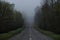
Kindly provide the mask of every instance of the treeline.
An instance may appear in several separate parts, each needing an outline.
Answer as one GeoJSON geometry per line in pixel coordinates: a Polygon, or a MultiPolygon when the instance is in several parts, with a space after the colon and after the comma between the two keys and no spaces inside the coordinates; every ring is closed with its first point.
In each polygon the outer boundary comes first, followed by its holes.
{"type": "Polygon", "coordinates": [[[24,22],[21,12],[18,11],[14,9],[14,4],[10,4],[10,3],[3,1],[0,0],[0,33],[5,33],[16,29],[19,28],[23,27],[24,22]]]}
{"type": "Polygon", "coordinates": [[[41,29],[48,30],[53,32],[57,34],[60,34],[60,0],[45,0],[44,3],[40,9],[40,7],[36,8],[39,10],[34,9],[36,10],[35,14],[36,12],[35,19],[35,24],[41,29]]]}

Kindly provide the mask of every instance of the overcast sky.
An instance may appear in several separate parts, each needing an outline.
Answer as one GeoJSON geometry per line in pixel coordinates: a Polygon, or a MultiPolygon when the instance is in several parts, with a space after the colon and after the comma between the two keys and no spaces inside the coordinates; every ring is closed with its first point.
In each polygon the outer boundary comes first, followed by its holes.
{"type": "Polygon", "coordinates": [[[20,11],[22,11],[26,13],[31,15],[32,14],[34,13],[34,9],[38,6],[40,5],[41,1],[42,0],[5,0],[11,3],[15,4],[15,8],[19,10],[20,11]]]}
{"type": "MultiPolygon", "coordinates": [[[[15,4],[15,8],[20,11],[24,13],[23,14],[29,18],[30,17],[31,18],[33,18],[34,14],[34,9],[38,6],[42,6],[39,4],[43,1],[39,0],[5,0],[8,2],[15,4]]],[[[31,19],[29,19],[29,20],[30,20],[31,19]]]]}

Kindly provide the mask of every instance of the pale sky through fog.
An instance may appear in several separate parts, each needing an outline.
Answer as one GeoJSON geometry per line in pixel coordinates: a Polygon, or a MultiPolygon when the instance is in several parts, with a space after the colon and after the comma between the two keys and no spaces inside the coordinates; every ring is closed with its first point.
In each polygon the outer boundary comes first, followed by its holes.
{"type": "MultiPolygon", "coordinates": [[[[38,6],[40,6],[40,3],[43,1],[39,0],[5,0],[8,2],[15,4],[15,8],[20,11],[24,13],[26,17],[27,15],[28,19],[29,17],[33,18],[31,17],[34,16],[34,9],[38,6]]],[[[29,18],[29,20],[30,20],[30,19],[29,18]]]]}

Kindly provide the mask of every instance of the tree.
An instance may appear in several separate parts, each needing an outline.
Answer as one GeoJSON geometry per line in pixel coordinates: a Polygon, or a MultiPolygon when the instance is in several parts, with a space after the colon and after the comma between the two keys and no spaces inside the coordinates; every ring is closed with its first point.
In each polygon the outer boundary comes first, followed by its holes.
{"type": "Polygon", "coordinates": [[[37,26],[42,29],[48,30],[54,32],[54,33],[60,34],[60,29],[59,28],[60,28],[60,1],[59,0],[57,0],[56,3],[55,0],[51,0],[51,4],[49,4],[49,0],[45,0],[45,2],[44,5],[42,6],[43,7],[37,10],[36,15],[39,14],[40,16],[36,16],[35,19],[36,20],[35,22],[38,21],[38,22],[40,26],[37,26]],[[41,11],[39,11],[40,9],[41,11]],[[38,18],[38,20],[36,20],[38,18]],[[36,17],[38,17],[36,18],[36,17]]]}
{"type": "Polygon", "coordinates": [[[9,4],[9,3],[4,1],[0,1],[0,33],[3,33],[8,32],[14,30],[18,28],[21,28],[23,25],[23,18],[20,12],[16,11],[16,13],[14,9],[14,4],[9,4]]]}

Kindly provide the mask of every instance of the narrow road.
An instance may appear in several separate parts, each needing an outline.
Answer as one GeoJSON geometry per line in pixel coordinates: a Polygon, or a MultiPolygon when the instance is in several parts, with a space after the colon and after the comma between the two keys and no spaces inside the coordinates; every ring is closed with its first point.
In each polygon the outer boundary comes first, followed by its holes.
{"type": "Polygon", "coordinates": [[[32,27],[26,27],[24,31],[23,31],[19,34],[9,39],[10,40],[54,40],[41,33],[36,30],[32,27]]]}

